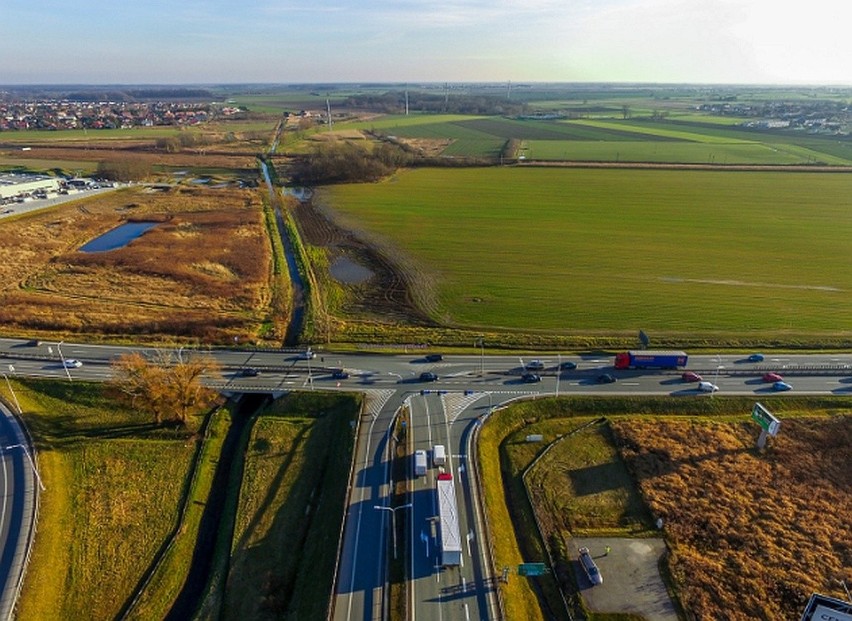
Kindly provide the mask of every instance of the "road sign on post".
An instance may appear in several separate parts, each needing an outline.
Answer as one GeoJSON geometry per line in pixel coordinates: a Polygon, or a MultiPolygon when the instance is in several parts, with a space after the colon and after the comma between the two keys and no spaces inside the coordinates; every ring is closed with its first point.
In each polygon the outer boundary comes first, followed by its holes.
{"type": "Polygon", "coordinates": [[[543,563],[523,563],[518,566],[518,575],[523,576],[537,576],[544,575],[547,571],[546,565],[543,563]]]}
{"type": "Polygon", "coordinates": [[[756,402],[752,409],[751,419],[758,423],[762,430],[757,442],[757,448],[762,449],[765,447],[767,436],[775,437],[778,433],[780,426],[780,421],[760,403],[756,402]]]}

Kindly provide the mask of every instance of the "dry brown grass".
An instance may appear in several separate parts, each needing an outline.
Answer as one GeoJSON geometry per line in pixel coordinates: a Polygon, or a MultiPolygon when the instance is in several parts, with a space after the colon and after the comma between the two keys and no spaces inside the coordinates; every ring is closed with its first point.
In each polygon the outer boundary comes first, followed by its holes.
{"type": "MultiPolygon", "coordinates": [[[[0,330],[6,334],[108,337],[128,336],[153,340],[189,338],[208,343],[256,340],[269,312],[270,249],[263,222],[259,192],[235,189],[180,188],[154,193],[141,187],[119,191],[5,222],[0,229],[0,330]],[[79,246],[127,220],[155,220],[162,223],[123,248],[101,253],[80,253],[79,246]]],[[[279,340],[284,335],[266,335],[279,340]]]]}
{"type": "Polygon", "coordinates": [[[663,517],[672,552],[670,562],[671,572],[680,586],[682,603],[698,619],[746,620],[751,619],[782,620],[798,618],[812,592],[840,594],[835,579],[852,580],[852,545],[849,519],[852,512],[852,417],[839,416],[831,418],[786,419],[780,434],[762,454],[753,449],[758,430],[755,424],[691,424],[680,421],[623,420],[613,423],[626,460],[636,476],[653,513],[663,517]]]}

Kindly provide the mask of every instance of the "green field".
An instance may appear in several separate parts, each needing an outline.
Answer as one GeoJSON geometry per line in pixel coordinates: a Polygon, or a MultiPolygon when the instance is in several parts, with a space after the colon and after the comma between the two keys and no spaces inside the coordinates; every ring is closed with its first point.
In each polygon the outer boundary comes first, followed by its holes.
{"type": "Polygon", "coordinates": [[[345,225],[367,230],[383,238],[392,252],[404,253],[437,278],[435,318],[449,325],[573,334],[633,333],[640,328],[692,341],[725,342],[777,339],[790,344],[817,338],[823,341],[847,338],[852,327],[852,244],[852,218],[849,214],[852,178],[847,174],[701,171],[492,168],[457,170],[418,170],[399,173],[386,183],[329,187],[320,192],[317,199],[333,207],[345,225]]]}
{"type": "Polygon", "coordinates": [[[534,160],[659,162],[726,165],[735,164],[791,165],[796,164],[852,165],[852,140],[842,137],[774,131],[758,131],[736,126],[742,119],[696,115],[681,115],[668,120],[634,119],[616,119],[611,113],[604,118],[573,120],[523,120],[494,117],[443,115],[390,116],[350,125],[354,128],[374,130],[403,138],[416,139],[450,140],[451,144],[442,153],[447,156],[497,158],[506,140],[522,139],[529,148],[520,154],[534,160]]]}

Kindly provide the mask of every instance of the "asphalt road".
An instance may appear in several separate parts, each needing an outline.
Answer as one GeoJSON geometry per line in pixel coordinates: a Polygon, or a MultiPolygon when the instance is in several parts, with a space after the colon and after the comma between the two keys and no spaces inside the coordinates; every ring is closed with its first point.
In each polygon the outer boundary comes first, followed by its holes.
{"type": "MultiPolygon", "coordinates": [[[[374,507],[388,505],[390,488],[389,436],[395,414],[405,402],[411,411],[414,447],[430,450],[435,443],[444,443],[448,451],[448,470],[454,474],[463,552],[462,566],[442,569],[437,563],[437,539],[432,527],[437,510],[434,489],[435,468],[413,482],[408,540],[396,542],[410,551],[410,607],[414,618],[445,619],[489,619],[497,617],[494,587],[486,552],[488,546],[477,501],[477,487],[471,479],[470,436],[482,415],[512,400],[540,395],[589,394],[673,395],[688,398],[715,398],[698,392],[695,384],[682,382],[679,372],[645,371],[613,371],[611,356],[583,356],[539,355],[545,366],[539,383],[524,383],[520,376],[527,360],[512,356],[449,356],[440,362],[430,363],[419,355],[346,354],[318,351],[313,359],[298,352],[235,350],[204,351],[220,363],[222,373],[205,379],[209,385],[224,391],[257,391],[282,393],[293,390],[355,390],[367,393],[367,411],[360,423],[336,587],[334,619],[382,619],[387,606],[386,577],[390,541],[389,512],[374,507]],[[611,384],[597,384],[598,374],[610,372],[619,380],[611,384]],[[558,372],[559,364],[569,360],[578,364],[575,370],[558,372]],[[334,379],[332,369],[343,368],[350,374],[347,379],[334,379]],[[424,371],[436,373],[438,381],[422,382],[419,378],[424,371]],[[243,376],[246,367],[259,371],[256,376],[243,376]]],[[[760,396],[774,392],[760,377],[766,371],[779,371],[794,388],[792,394],[848,394],[852,389],[852,355],[784,355],[768,355],[762,363],[749,363],[745,356],[691,356],[689,367],[720,387],[719,393],[760,396]]],[[[42,343],[35,345],[12,339],[0,339],[0,368],[12,375],[102,381],[111,377],[110,361],[129,350],[154,355],[153,349],[67,343],[42,343]],[[64,368],[62,359],[80,359],[81,367],[64,368]]],[[[197,355],[196,350],[180,349],[172,351],[175,358],[197,355]]],[[[15,472],[26,471],[21,460],[15,461],[15,472]]]]}

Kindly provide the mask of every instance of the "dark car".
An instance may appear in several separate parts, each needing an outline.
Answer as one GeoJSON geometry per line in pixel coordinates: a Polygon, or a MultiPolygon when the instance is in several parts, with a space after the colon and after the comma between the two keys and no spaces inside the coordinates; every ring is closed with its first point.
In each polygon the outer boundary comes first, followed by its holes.
{"type": "Polygon", "coordinates": [[[686,371],[681,375],[683,382],[700,382],[704,380],[701,375],[695,372],[691,371],[686,371]]]}
{"type": "Polygon", "coordinates": [[[531,373],[527,372],[522,375],[522,381],[526,383],[536,383],[541,381],[541,377],[535,373],[531,373]]]}
{"type": "Polygon", "coordinates": [[[545,363],[541,360],[537,359],[533,359],[525,364],[525,369],[530,370],[543,370],[545,367],[545,363]]]}
{"type": "Polygon", "coordinates": [[[33,347],[37,347],[42,345],[42,341],[35,339],[31,339],[25,343],[26,346],[33,347]]]}
{"type": "Polygon", "coordinates": [[[560,369],[563,370],[574,370],[577,368],[577,364],[571,361],[565,361],[560,364],[560,369]]]}
{"type": "Polygon", "coordinates": [[[747,357],[748,362],[763,362],[764,360],[764,355],[760,353],[754,353],[750,355],[747,357]]]}
{"type": "Polygon", "coordinates": [[[601,384],[615,383],[618,380],[611,374],[607,373],[599,375],[596,379],[596,383],[601,384]]]}
{"type": "Polygon", "coordinates": [[[258,376],[260,372],[256,368],[248,367],[240,369],[239,375],[243,377],[254,377],[258,376]]]}
{"type": "Polygon", "coordinates": [[[579,561],[587,576],[592,585],[599,585],[603,583],[603,579],[599,569],[596,564],[587,547],[582,547],[578,549],[579,555],[579,561]]]}
{"type": "Polygon", "coordinates": [[[430,382],[437,381],[438,377],[435,373],[431,372],[422,372],[419,377],[420,381],[425,382],[430,382]]]}
{"type": "Polygon", "coordinates": [[[443,355],[439,353],[434,353],[430,354],[428,354],[423,358],[428,362],[439,362],[443,360],[443,355]]]}
{"type": "Polygon", "coordinates": [[[332,371],[332,378],[337,380],[348,379],[349,377],[349,373],[345,371],[345,370],[341,368],[337,368],[332,371]]]}

